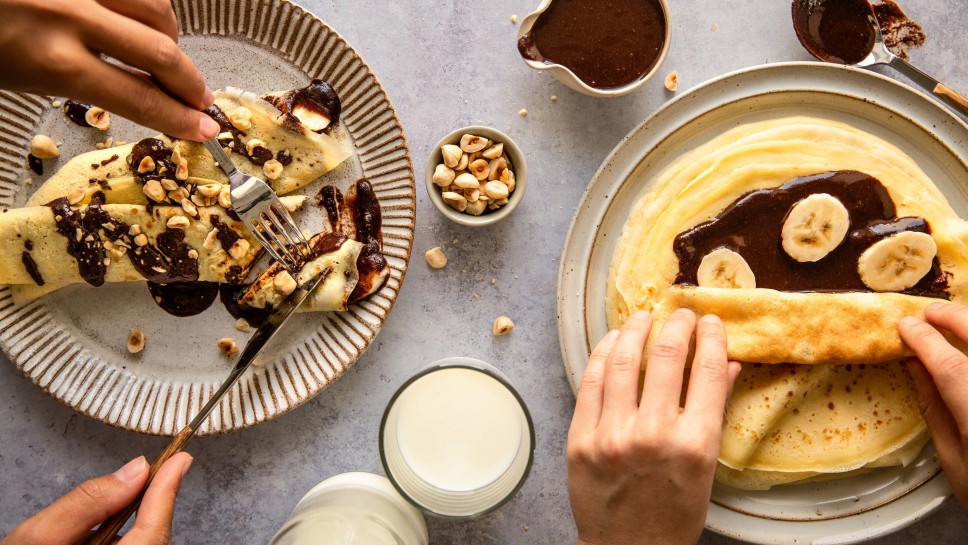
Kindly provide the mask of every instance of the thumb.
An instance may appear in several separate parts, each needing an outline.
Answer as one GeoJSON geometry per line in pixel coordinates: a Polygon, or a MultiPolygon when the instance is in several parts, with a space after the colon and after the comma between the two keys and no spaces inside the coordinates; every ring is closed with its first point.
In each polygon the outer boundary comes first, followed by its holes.
{"type": "Polygon", "coordinates": [[[141,491],[148,476],[148,465],[144,456],[139,456],[112,474],[85,481],[49,506],[26,521],[13,531],[12,536],[19,534],[12,542],[25,545],[73,545],[85,537],[92,528],[129,504],[141,491]]]}

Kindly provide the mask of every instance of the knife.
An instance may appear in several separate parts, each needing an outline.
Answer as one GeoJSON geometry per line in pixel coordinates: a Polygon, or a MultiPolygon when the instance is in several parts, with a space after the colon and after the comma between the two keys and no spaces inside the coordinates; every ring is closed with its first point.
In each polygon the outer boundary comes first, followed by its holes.
{"type": "Polygon", "coordinates": [[[301,285],[270,314],[266,322],[259,327],[240,354],[234,368],[215,393],[189,424],[176,434],[171,441],[152,463],[149,469],[148,478],[143,489],[131,504],[102,523],[87,539],[86,545],[107,545],[113,542],[117,534],[140,505],[146,490],[161,467],[169,458],[184,450],[195,434],[224,396],[251,364],[265,345],[326,276],[326,271],[321,271],[301,285]]]}

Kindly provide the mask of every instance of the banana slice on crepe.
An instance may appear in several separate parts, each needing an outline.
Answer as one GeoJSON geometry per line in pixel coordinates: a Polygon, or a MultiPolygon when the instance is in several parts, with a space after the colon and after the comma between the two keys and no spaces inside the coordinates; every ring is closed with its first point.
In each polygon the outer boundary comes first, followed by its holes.
{"type": "Polygon", "coordinates": [[[801,200],[792,207],[782,227],[782,245],[787,254],[798,262],[817,262],[840,245],[846,236],[850,226],[849,212],[839,199],[825,193],[815,193],[801,200]]]}
{"type": "Polygon", "coordinates": [[[754,274],[746,260],[738,253],[726,248],[718,248],[703,257],[697,271],[698,285],[706,287],[751,289],[757,287],[754,274]]]}
{"type": "MultiPolygon", "coordinates": [[[[285,114],[269,102],[253,94],[232,88],[215,92],[215,103],[209,112],[221,126],[220,143],[230,152],[238,170],[266,179],[279,195],[290,193],[310,183],[339,165],[353,153],[349,139],[340,126],[332,126],[322,133],[318,133],[303,125],[297,116],[285,114]]],[[[227,179],[208,152],[198,143],[171,139],[163,134],[131,144],[85,153],[71,159],[44,183],[29,199],[27,206],[42,205],[61,197],[82,192],[82,203],[86,203],[95,191],[104,193],[107,203],[146,204],[159,202],[146,195],[144,189],[148,182],[169,180],[169,185],[191,187],[195,184],[214,183],[228,184],[227,179]]]]}
{"type": "Polygon", "coordinates": [[[858,272],[863,282],[875,292],[896,292],[914,287],[931,269],[938,250],[937,245],[930,234],[919,232],[905,231],[876,242],[861,255],[858,261],[858,272]]]}

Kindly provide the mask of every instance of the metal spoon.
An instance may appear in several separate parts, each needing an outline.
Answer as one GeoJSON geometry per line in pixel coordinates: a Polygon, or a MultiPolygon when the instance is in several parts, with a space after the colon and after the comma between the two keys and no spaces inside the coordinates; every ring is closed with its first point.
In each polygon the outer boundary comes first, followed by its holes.
{"type": "MultiPolygon", "coordinates": [[[[866,9],[866,18],[874,37],[870,52],[861,61],[849,65],[861,67],[868,67],[876,65],[887,65],[899,72],[964,116],[968,116],[968,100],[962,95],[922,71],[908,62],[892,53],[885,45],[880,27],[869,2],[865,0],[856,2],[858,8],[866,9]]],[[[794,16],[793,21],[798,39],[807,51],[816,58],[823,61],[844,64],[843,60],[826,51],[823,43],[818,43],[815,29],[803,28],[809,18],[797,13],[798,9],[824,10],[824,0],[814,0],[800,1],[794,0],[793,5],[794,16]]]]}

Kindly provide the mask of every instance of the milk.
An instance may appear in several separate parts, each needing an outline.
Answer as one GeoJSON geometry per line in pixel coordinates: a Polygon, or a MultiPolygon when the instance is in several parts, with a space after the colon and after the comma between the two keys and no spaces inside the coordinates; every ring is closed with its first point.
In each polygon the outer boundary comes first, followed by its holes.
{"type": "Polygon", "coordinates": [[[478,370],[455,367],[440,370],[424,375],[408,386],[397,400],[398,411],[395,429],[401,457],[418,477],[429,484],[448,491],[468,491],[477,489],[495,481],[508,470],[520,450],[522,437],[522,410],[516,398],[501,382],[478,370]]]}

